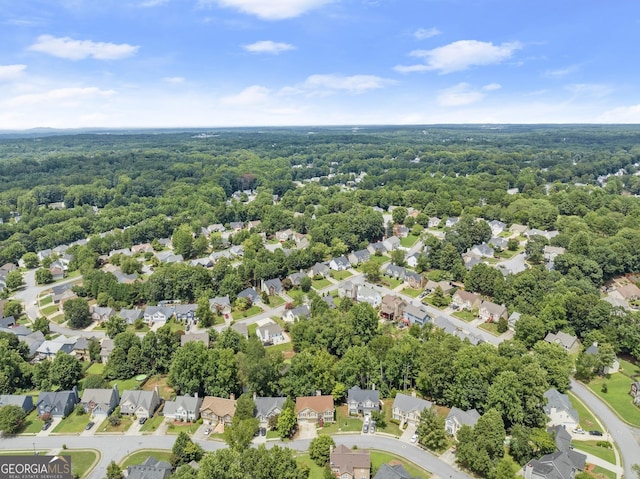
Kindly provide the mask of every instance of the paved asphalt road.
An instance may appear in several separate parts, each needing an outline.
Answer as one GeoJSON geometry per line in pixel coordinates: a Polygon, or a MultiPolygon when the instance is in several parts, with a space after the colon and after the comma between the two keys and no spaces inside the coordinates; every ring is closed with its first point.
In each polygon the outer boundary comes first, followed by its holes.
{"type": "MultiPolygon", "coordinates": [[[[118,462],[127,455],[136,450],[145,448],[154,449],[171,449],[175,440],[175,436],[158,436],[154,435],[138,436],[129,436],[116,435],[112,436],[50,436],[39,438],[31,436],[22,436],[0,439],[0,448],[4,450],[59,449],[64,443],[69,449],[88,448],[100,450],[102,455],[99,463],[88,479],[103,479],[106,475],[106,469],[111,460],[118,462]]],[[[353,434],[349,435],[334,436],[334,440],[349,447],[356,445],[362,449],[376,449],[396,454],[409,460],[426,470],[443,479],[472,479],[468,475],[452,467],[431,454],[412,444],[408,444],[396,439],[381,436],[353,434]]],[[[268,442],[267,447],[282,445],[302,452],[308,449],[310,440],[302,440],[283,444],[279,442],[268,442]]],[[[217,441],[199,441],[206,451],[213,451],[226,447],[225,443],[217,441]]]]}
{"type": "Polygon", "coordinates": [[[630,427],[620,420],[616,414],[610,410],[608,406],[604,403],[586,387],[573,379],[571,382],[571,389],[605,424],[609,433],[617,444],[623,458],[625,477],[629,479],[635,478],[636,474],[632,471],[631,466],[634,464],[640,464],[640,446],[630,427]]]}

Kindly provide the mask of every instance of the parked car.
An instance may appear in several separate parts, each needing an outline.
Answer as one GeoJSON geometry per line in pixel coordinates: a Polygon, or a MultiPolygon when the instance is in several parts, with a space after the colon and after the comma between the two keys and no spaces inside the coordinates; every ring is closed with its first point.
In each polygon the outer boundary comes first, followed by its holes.
{"type": "Polygon", "coordinates": [[[142,425],[144,425],[147,420],[147,418],[145,417],[141,417],[139,420],[139,424],[142,425]]]}
{"type": "Polygon", "coordinates": [[[211,429],[210,428],[206,428],[204,431],[204,434],[208,436],[211,433],[211,429]]]}
{"type": "Polygon", "coordinates": [[[363,433],[368,433],[369,429],[369,424],[365,423],[363,426],[363,433]]]}
{"type": "Polygon", "coordinates": [[[86,425],[85,430],[89,430],[93,427],[95,423],[94,422],[90,422],[86,425]]]}
{"type": "Polygon", "coordinates": [[[47,430],[51,425],[52,421],[47,421],[46,423],[45,421],[41,429],[43,431],[47,430]]]}
{"type": "Polygon", "coordinates": [[[603,436],[603,433],[601,431],[597,430],[592,430],[588,432],[590,433],[588,434],[595,436],[603,436]]]}
{"type": "Polygon", "coordinates": [[[267,431],[266,428],[262,427],[260,429],[260,435],[262,436],[266,436],[267,431]]]}
{"type": "Polygon", "coordinates": [[[574,433],[579,434],[585,434],[585,431],[583,429],[579,428],[575,428],[573,431],[574,433]]]}
{"type": "Polygon", "coordinates": [[[376,428],[376,424],[375,421],[372,421],[370,425],[369,432],[371,433],[375,433],[376,428]]]}
{"type": "Polygon", "coordinates": [[[416,443],[418,439],[418,435],[416,434],[414,434],[411,438],[411,443],[416,443]]]}

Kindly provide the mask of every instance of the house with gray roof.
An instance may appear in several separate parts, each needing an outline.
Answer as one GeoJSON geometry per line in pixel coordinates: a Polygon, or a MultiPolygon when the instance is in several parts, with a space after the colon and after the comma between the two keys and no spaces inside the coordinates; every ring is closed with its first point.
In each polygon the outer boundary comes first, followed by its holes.
{"type": "Polygon", "coordinates": [[[127,479],[166,479],[171,475],[172,467],[169,462],[158,460],[150,456],[141,464],[129,466],[127,468],[127,479]]]}
{"type": "MultiPolygon", "coordinates": [[[[613,361],[608,365],[603,368],[601,372],[606,375],[608,374],[612,374],[618,371],[620,367],[620,363],[617,357],[614,357],[613,361]]],[[[599,349],[598,342],[593,342],[591,346],[590,346],[585,350],[585,354],[591,356],[597,356],[599,349]]]]}
{"type": "Polygon", "coordinates": [[[255,304],[259,302],[260,302],[260,295],[256,290],[255,288],[251,287],[249,287],[242,291],[238,294],[238,298],[244,298],[248,300],[251,304],[255,304]]]}
{"type": "MultiPolygon", "coordinates": [[[[573,479],[578,471],[583,471],[586,464],[586,455],[580,453],[571,449],[569,445],[567,450],[559,450],[553,453],[545,455],[537,459],[533,459],[524,466],[524,479],[573,479]]],[[[561,442],[561,446],[565,447],[564,442],[561,442]]],[[[557,440],[555,445],[559,446],[557,440]]],[[[560,430],[553,429],[557,432],[560,430]]]]}
{"type": "Polygon", "coordinates": [[[302,272],[291,273],[288,277],[291,282],[293,286],[299,287],[303,278],[308,277],[308,275],[301,271],[302,272]]]}
{"type": "Polygon", "coordinates": [[[134,324],[136,320],[144,317],[143,311],[139,309],[121,309],[118,315],[123,319],[124,319],[127,324],[134,324]]]}
{"type": "Polygon", "coordinates": [[[478,310],[478,314],[481,319],[486,322],[497,322],[501,318],[508,319],[508,311],[505,305],[499,305],[494,303],[486,300],[481,302],[478,310]]]}
{"type": "Polygon", "coordinates": [[[329,262],[329,268],[335,271],[343,271],[348,269],[352,266],[345,255],[333,258],[329,262]]]}
{"type": "Polygon", "coordinates": [[[310,308],[306,305],[302,305],[295,308],[285,310],[282,317],[283,321],[291,323],[302,319],[306,319],[311,317],[310,308]]]}
{"type": "Polygon", "coordinates": [[[107,361],[109,356],[113,350],[114,348],[114,343],[112,339],[108,338],[103,338],[101,342],[101,348],[100,355],[102,363],[106,364],[107,361]]]}
{"type": "Polygon", "coordinates": [[[395,236],[391,236],[387,238],[382,242],[385,247],[387,251],[392,251],[397,249],[400,248],[401,243],[400,238],[399,238],[395,236]]]}
{"type": "Polygon", "coordinates": [[[143,317],[145,321],[150,325],[158,323],[165,323],[173,316],[174,312],[173,308],[162,306],[149,306],[145,309],[143,317]]]}
{"type": "Polygon", "coordinates": [[[198,306],[197,304],[179,304],[174,307],[174,312],[177,321],[188,323],[193,323],[199,321],[196,315],[196,311],[198,306]]]}
{"type": "Polygon", "coordinates": [[[503,232],[507,229],[507,225],[503,222],[498,220],[493,220],[487,223],[490,227],[493,235],[496,236],[503,232]]]}
{"type": "Polygon", "coordinates": [[[91,318],[95,321],[101,322],[108,320],[115,315],[115,311],[113,308],[109,307],[91,306],[91,318]]]}
{"type": "Polygon", "coordinates": [[[433,402],[416,397],[415,394],[409,395],[398,393],[394,400],[392,408],[392,415],[393,419],[400,421],[401,425],[405,423],[412,425],[417,425],[419,422],[421,412],[425,409],[429,409],[433,406],[433,402]]]}
{"type": "Polygon", "coordinates": [[[403,267],[392,263],[389,263],[384,270],[384,275],[404,281],[406,277],[407,270],[403,267]]]}
{"type": "Polygon", "coordinates": [[[70,354],[77,340],[72,338],[68,338],[62,335],[52,340],[46,340],[37,348],[36,352],[39,358],[51,360],[60,352],[70,354]]]}
{"type": "Polygon", "coordinates": [[[383,254],[387,252],[387,249],[383,242],[376,242],[374,243],[370,243],[367,248],[370,253],[376,255],[374,254],[379,254],[379,255],[383,254]]]}
{"type": "Polygon", "coordinates": [[[406,470],[401,464],[391,465],[386,463],[381,465],[373,479],[414,479],[406,470]]]}
{"type": "Polygon", "coordinates": [[[366,389],[364,390],[357,386],[354,386],[347,391],[347,399],[348,413],[355,415],[361,414],[368,415],[375,411],[377,412],[381,411],[380,394],[378,390],[370,390],[366,389]]]}
{"type": "Polygon", "coordinates": [[[0,328],[10,328],[15,327],[17,323],[14,317],[13,316],[9,316],[7,317],[2,317],[0,320],[0,328]]]}
{"type": "Polygon", "coordinates": [[[268,280],[264,280],[262,283],[262,291],[266,293],[266,294],[270,296],[282,294],[283,290],[282,281],[278,278],[273,278],[268,280]]]}
{"type": "Polygon", "coordinates": [[[195,396],[185,395],[176,397],[175,400],[170,401],[166,401],[164,406],[163,411],[165,417],[171,419],[186,422],[190,422],[197,421],[200,416],[200,408],[204,399],[200,397],[199,398],[196,392],[195,396]]]}
{"type": "Polygon", "coordinates": [[[371,254],[366,248],[361,250],[354,251],[347,256],[349,261],[352,266],[356,266],[369,260],[371,254]]]}
{"type": "Polygon", "coordinates": [[[417,306],[409,302],[404,308],[402,317],[402,321],[409,326],[415,324],[422,326],[431,320],[431,316],[425,306],[421,304],[417,306]]]}
{"type": "Polygon", "coordinates": [[[120,409],[122,414],[129,415],[134,415],[139,418],[148,418],[153,416],[160,403],[160,399],[157,387],[153,391],[137,390],[125,390],[122,395],[120,402],[120,409]]]}
{"type": "Polygon", "coordinates": [[[578,352],[581,346],[580,342],[576,336],[560,331],[557,333],[548,333],[544,340],[549,343],[561,345],[565,351],[570,353],[574,353],[578,352]]]}
{"type": "Polygon", "coordinates": [[[256,334],[265,345],[274,345],[279,344],[285,341],[284,333],[281,327],[276,323],[270,320],[262,325],[257,327],[256,334]]]}
{"type": "Polygon", "coordinates": [[[460,218],[458,217],[448,217],[445,222],[445,227],[451,227],[458,223],[460,220],[460,218]]]}
{"type": "Polygon", "coordinates": [[[364,286],[358,286],[356,294],[356,300],[362,303],[362,302],[370,304],[374,308],[378,308],[381,304],[382,298],[379,292],[373,288],[368,287],[364,286]]]}
{"type": "Polygon", "coordinates": [[[481,258],[484,257],[493,257],[495,252],[486,242],[481,244],[475,245],[471,247],[470,252],[473,255],[481,258]]]}
{"type": "Polygon", "coordinates": [[[41,344],[45,341],[45,337],[41,331],[36,331],[24,336],[19,336],[19,340],[27,345],[29,352],[29,357],[31,358],[36,355],[37,350],[41,344]]]}
{"type": "Polygon", "coordinates": [[[81,403],[86,413],[91,415],[94,418],[105,418],[111,414],[115,408],[119,405],[120,399],[119,392],[116,384],[113,388],[97,389],[85,389],[82,394],[81,403]]]}
{"type": "Polygon", "coordinates": [[[255,416],[258,420],[261,426],[266,427],[271,417],[279,415],[283,410],[286,397],[254,397],[255,411],[255,416]]]}
{"type": "Polygon", "coordinates": [[[33,397],[28,395],[0,395],[0,408],[4,406],[11,405],[17,406],[23,409],[26,414],[30,413],[34,408],[33,397]]]}
{"type": "Polygon", "coordinates": [[[480,417],[480,415],[476,409],[472,409],[465,411],[454,406],[450,411],[445,420],[445,429],[447,433],[455,437],[460,428],[464,425],[467,425],[471,427],[474,427],[480,417]]]}
{"type": "Polygon", "coordinates": [[[327,278],[330,274],[330,269],[328,265],[324,263],[316,263],[310,270],[309,276],[312,278],[317,277],[327,278]]]}
{"type": "Polygon", "coordinates": [[[573,408],[567,395],[559,392],[556,388],[551,388],[544,393],[544,397],[546,398],[546,403],[543,407],[543,410],[549,418],[548,425],[553,426],[559,425],[571,431],[579,426],[579,416],[577,410],[573,408]]]}
{"type": "Polygon", "coordinates": [[[202,342],[207,349],[210,344],[210,337],[208,332],[201,333],[188,333],[180,336],[181,347],[190,342],[202,342]]]}
{"type": "Polygon", "coordinates": [[[505,250],[508,246],[508,241],[507,239],[502,237],[495,236],[491,238],[490,238],[488,242],[488,245],[494,248],[497,248],[501,250],[505,250]]]}
{"type": "Polygon", "coordinates": [[[39,416],[45,414],[49,414],[53,417],[66,417],[72,412],[75,406],[79,401],[78,392],[76,386],[72,390],[51,392],[40,392],[36,406],[39,416]]]}

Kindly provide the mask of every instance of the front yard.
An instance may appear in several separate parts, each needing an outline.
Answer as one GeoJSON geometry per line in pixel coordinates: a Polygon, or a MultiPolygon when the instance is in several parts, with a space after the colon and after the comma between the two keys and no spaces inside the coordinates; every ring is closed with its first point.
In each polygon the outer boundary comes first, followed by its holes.
{"type": "Polygon", "coordinates": [[[133,423],[133,418],[128,416],[122,416],[121,420],[119,425],[115,426],[111,425],[108,418],[101,423],[96,430],[96,433],[107,432],[113,433],[116,432],[125,432],[133,423]]]}
{"type": "Polygon", "coordinates": [[[282,297],[277,295],[272,295],[274,296],[269,296],[269,301],[268,305],[272,308],[276,308],[280,306],[285,303],[285,301],[282,297]]]}
{"type": "Polygon", "coordinates": [[[157,413],[153,417],[148,419],[145,423],[140,429],[141,432],[146,433],[150,433],[156,431],[158,427],[162,424],[165,418],[157,413]]]}
{"type": "Polygon", "coordinates": [[[253,316],[262,312],[262,310],[259,306],[255,305],[252,306],[246,310],[242,311],[234,311],[232,314],[232,319],[237,320],[253,316]]]}
{"type": "Polygon", "coordinates": [[[177,435],[181,432],[185,432],[190,435],[196,432],[202,423],[201,421],[193,423],[186,423],[188,422],[182,423],[178,421],[176,422],[170,422],[167,429],[167,434],[173,435],[177,435]]]}
{"type": "Polygon", "coordinates": [[[349,416],[347,406],[344,405],[336,407],[336,422],[330,424],[325,422],[325,426],[317,432],[324,434],[334,434],[341,431],[344,432],[360,432],[363,426],[363,420],[354,416],[349,416]]]}
{"type": "Polygon", "coordinates": [[[410,248],[418,241],[419,237],[412,234],[410,234],[406,237],[404,237],[400,238],[400,245],[405,248],[410,248]]]}
{"type": "Polygon", "coordinates": [[[158,460],[163,461],[170,462],[172,454],[171,450],[151,449],[143,449],[136,451],[124,458],[122,462],[120,463],[120,467],[124,469],[131,465],[136,465],[140,464],[146,460],[150,456],[158,460]]]}
{"type": "Polygon", "coordinates": [[[386,276],[382,276],[381,279],[381,283],[386,286],[390,289],[394,289],[403,284],[404,282],[405,281],[386,276]]]}
{"type": "Polygon", "coordinates": [[[587,386],[604,401],[608,404],[610,408],[614,411],[626,422],[636,427],[640,427],[640,408],[634,405],[631,396],[628,394],[633,380],[629,377],[619,372],[611,375],[609,380],[605,377],[599,377],[591,381],[587,386]],[[607,385],[607,392],[602,392],[603,383],[607,385]]]}
{"type": "Polygon", "coordinates": [[[352,276],[352,273],[348,271],[344,270],[342,271],[331,271],[331,277],[339,281],[343,280],[352,276]]]}
{"type": "Polygon", "coordinates": [[[589,430],[599,429],[600,427],[592,413],[587,409],[579,399],[570,391],[567,392],[571,403],[573,407],[578,413],[580,427],[584,430],[588,431],[589,430]]]}
{"type": "Polygon", "coordinates": [[[467,322],[473,321],[476,317],[472,312],[465,310],[461,310],[463,311],[457,311],[452,314],[453,316],[463,320],[467,322]]]}
{"type": "Polygon", "coordinates": [[[496,336],[500,336],[501,333],[498,332],[498,327],[497,323],[485,323],[487,322],[480,324],[478,327],[496,336]]]}
{"type": "Polygon", "coordinates": [[[90,421],[90,414],[78,414],[74,411],[67,417],[60,422],[52,431],[52,433],[67,434],[74,434],[82,432],[90,421]]]}
{"type": "Polygon", "coordinates": [[[588,441],[575,441],[574,439],[573,444],[575,449],[586,453],[591,454],[604,460],[616,466],[616,461],[615,454],[612,448],[609,448],[598,446],[599,441],[592,440],[588,441]]]}
{"type": "Polygon", "coordinates": [[[411,297],[413,298],[417,298],[423,291],[423,290],[406,287],[401,292],[401,293],[411,297]]]}
{"type": "Polygon", "coordinates": [[[35,434],[41,431],[42,425],[43,427],[44,422],[38,418],[37,410],[35,409],[29,413],[25,419],[23,427],[21,433],[31,434],[35,434]]]}
{"type": "Polygon", "coordinates": [[[316,290],[321,290],[330,286],[333,284],[329,279],[323,278],[324,279],[314,280],[312,282],[312,287],[316,290]]]}

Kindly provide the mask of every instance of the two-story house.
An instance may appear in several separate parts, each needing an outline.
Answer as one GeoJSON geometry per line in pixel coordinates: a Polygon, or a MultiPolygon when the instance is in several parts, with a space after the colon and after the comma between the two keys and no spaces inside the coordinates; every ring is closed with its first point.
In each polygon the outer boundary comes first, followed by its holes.
{"type": "Polygon", "coordinates": [[[66,417],[72,412],[75,406],[79,401],[77,388],[74,386],[73,390],[50,392],[40,392],[36,406],[39,417],[45,414],[49,414],[53,417],[66,417]]]}
{"type": "Polygon", "coordinates": [[[343,479],[370,479],[371,465],[370,453],[367,451],[350,449],[343,445],[338,445],[335,447],[331,447],[329,460],[331,472],[336,478],[343,479]]]}
{"type": "Polygon", "coordinates": [[[215,426],[219,424],[227,425],[231,425],[236,409],[236,403],[235,396],[232,394],[230,398],[225,398],[209,396],[205,396],[200,407],[200,414],[205,424],[215,426]]]}
{"type": "Polygon", "coordinates": [[[332,396],[317,395],[315,396],[305,396],[296,398],[296,414],[299,421],[310,421],[322,423],[335,421],[335,411],[334,400],[332,396]]]}
{"type": "Polygon", "coordinates": [[[543,407],[543,410],[549,418],[548,425],[553,426],[559,425],[568,430],[572,430],[578,427],[579,423],[579,416],[577,410],[573,408],[569,398],[566,394],[561,393],[553,387],[544,393],[544,397],[546,398],[546,403],[543,407]]]}
{"type": "Polygon", "coordinates": [[[457,309],[462,310],[466,310],[471,311],[475,309],[478,309],[482,301],[480,296],[473,293],[458,289],[452,296],[452,305],[457,309]]]}
{"type": "Polygon", "coordinates": [[[508,321],[509,314],[505,305],[499,305],[494,303],[490,301],[484,300],[479,306],[478,310],[478,314],[481,319],[486,322],[498,322],[501,317],[508,321]]]}
{"type": "Polygon", "coordinates": [[[409,395],[398,393],[395,398],[392,408],[392,418],[403,424],[417,425],[419,422],[421,412],[425,409],[431,409],[433,402],[416,397],[415,394],[409,395]]]}
{"type": "Polygon", "coordinates": [[[160,398],[157,386],[153,391],[137,390],[124,390],[120,402],[120,410],[122,414],[129,415],[134,415],[139,418],[151,418],[160,404],[160,398]]]}
{"type": "Polygon", "coordinates": [[[422,326],[431,320],[429,312],[424,305],[420,305],[416,306],[410,303],[405,306],[403,312],[402,321],[408,325],[418,324],[418,325],[422,326]]]}
{"type": "Polygon", "coordinates": [[[81,399],[81,403],[84,409],[85,413],[90,414],[94,418],[100,417],[105,418],[111,414],[115,408],[119,405],[120,399],[119,392],[116,384],[113,388],[99,389],[85,389],[81,399]]]}
{"type": "Polygon", "coordinates": [[[287,398],[285,397],[254,397],[255,411],[255,416],[258,420],[260,425],[263,427],[267,427],[270,417],[279,416],[283,409],[287,398]]]}
{"type": "Polygon", "coordinates": [[[381,409],[380,395],[378,390],[366,390],[360,389],[357,385],[348,390],[347,399],[348,413],[355,415],[360,414],[369,415],[373,412],[379,412],[381,409]]]}
{"type": "Polygon", "coordinates": [[[158,306],[150,306],[145,309],[144,314],[144,319],[150,326],[154,324],[160,323],[164,323],[170,319],[173,316],[174,312],[173,308],[158,306]]]}
{"type": "Polygon", "coordinates": [[[408,305],[407,301],[397,296],[388,294],[382,298],[381,303],[380,316],[384,319],[390,320],[391,321],[396,320],[402,317],[404,309],[408,305]]]}
{"type": "Polygon", "coordinates": [[[269,319],[269,320],[264,321],[264,323],[258,326],[256,330],[256,334],[260,339],[264,345],[273,345],[280,344],[284,342],[286,338],[285,338],[283,329],[276,323],[269,319]]]}
{"type": "Polygon", "coordinates": [[[465,411],[454,406],[450,411],[445,420],[445,429],[447,433],[455,437],[462,426],[467,425],[471,427],[474,427],[480,417],[480,415],[476,409],[473,409],[465,411]]]}
{"type": "Polygon", "coordinates": [[[197,421],[200,416],[200,410],[203,402],[203,398],[199,397],[196,392],[195,396],[185,395],[176,397],[175,400],[170,401],[166,401],[163,410],[164,415],[166,418],[184,422],[190,422],[197,421]]]}

